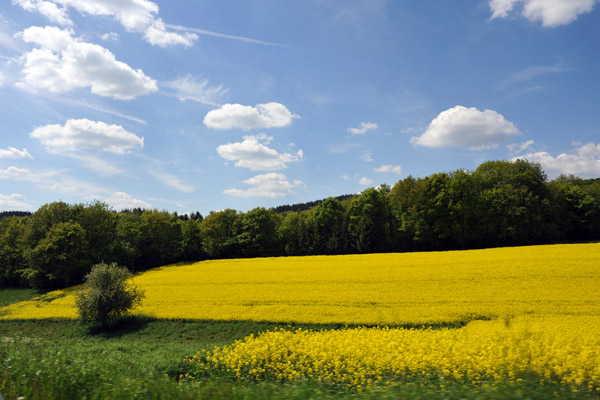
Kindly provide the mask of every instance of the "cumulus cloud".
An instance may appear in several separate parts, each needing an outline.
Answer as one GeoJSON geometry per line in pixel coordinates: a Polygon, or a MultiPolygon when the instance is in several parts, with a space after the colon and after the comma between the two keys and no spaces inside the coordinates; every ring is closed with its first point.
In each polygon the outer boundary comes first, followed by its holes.
{"type": "Polygon", "coordinates": [[[117,210],[129,209],[136,208],[143,208],[147,209],[152,208],[151,204],[139,199],[134,198],[130,195],[124,192],[115,192],[110,196],[103,201],[108,204],[113,208],[117,210]]]}
{"type": "Polygon", "coordinates": [[[29,152],[25,148],[21,150],[19,150],[13,147],[9,147],[8,149],[0,149],[0,159],[5,158],[13,159],[24,158],[28,158],[33,159],[33,158],[29,152]]]}
{"type": "Polygon", "coordinates": [[[160,85],[172,90],[171,94],[183,102],[188,100],[214,106],[219,105],[219,102],[228,91],[222,85],[216,86],[209,86],[208,80],[204,79],[199,79],[188,74],[171,81],[166,82],[160,85]]]}
{"type": "Polygon", "coordinates": [[[361,122],[360,126],[357,129],[356,127],[348,128],[347,131],[354,135],[360,135],[364,134],[369,131],[375,129],[379,126],[375,123],[369,122],[361,122]]]}
{"type": "Polygon", "coordinates": [[[235,197],[242,197],[246,198],[253,197],[275,198],[284,197],[288,194],[292,194],[294,193],[292,189],[303,184],[300,180],[294,180],[291,184],[286,176],[286,175],[278,173],[266,173],[268,174],[257,175],[242,182],[252,186],[246,190],[236,189],[234,188],[225,190],[223,193],[235,197]]]}
{"type": "Polygon", "coordinates": [[[240,128],[246,130],[258,128],[260,129],[265,128],[284,127],[290,125],[295,118],[299,118],[299,116],[290,112],[283,104],[273,102],[263,104],[259,104],[253,107],[239,104],[226,104],[217,109],[208,112],[203,121],[206,126],[212,129],[218,129],[223,130],[227,129],[240,128]]]}
{"type": "Polygon", "coordinates": [[[531,153],[514,158],[517,159],[524,159],[541,164],[543,168],[549,176],[554,177],[563,174],[571,174],[587,178],[596,178],[600,176],[600,144],[588,143],[577,148],[570,154],[564,153],[554,156],[547,152],[541,152],[531,153]]]}
{"type": "Polygon", "coordinates": [[[391,172],[396,174],[401,175],[402,171],[402,167],[399,165],[396,166],[392,165],[383,165],[379,167],[374,169],[375,172],[383,173],[387,173],[391,172]]]}
{"type": "Polygon", "coordinates": [[[516,143],[510,144],[506,146],[508,150],[512,153],[520,153],[531,147],[534,143],[534,141],[532,140],[528,140],[528,141],[521,143],[516,143]]]}
{"type": "Polygon", "coordinates": [[[64,125],[56,124],[47,125],[35,128],[30,134],[31,137],[39,139],[48,152],[57,154],[73,152],[83,150],[96,150],[105,151],[116,154],[124,154],[134,147],[138,147],[142,148],[144,144],[144,138],[129,132],[119,125],[109,125],[101,121],[93,121],[86,119],[70,119],[64,125]]]}
{"type": "Polygon", "coordinates": [[[10,195],[6,195],[0,194],[0,209],[5,210],[22,210],[34,208],[25,201],[25,196],[21,194],[14,193],[10,195]]]}
{"type": "Polygon", "coordinates": [[[74,24],[69,17],[65,7],[58,7],[56,3],[52,1],[38,0],[12,0],[13,4],[17,5],[30,12],[36,11],[48,18],[52,22],[64,26],[70,26],[74,24]]]}
{"type": "Polygon", "coordinates": [[[262,170],[267,171],[279,170],[287,168],[286,163],[303,160],[303,150],[298,150],[296,154],[284,153],[279,153],[275,150],[266,146],[261,141],[268,144],[273,138],[264,134],[245,136],[243,142],[232,143],[221,145],[217,148],[217,152],[225,159],[229,161],[235,161],[234,166],[248,168],[254,171],[262,170]]]}
{"type": "Polygon", "coordinates": [[[367,186],[372,184],[373,183],[373,179],[365,177],[363,177],[359,180],[359,184],[367,186]]]}
{"type": "Polygon", "coordinates": [[[54,27],[30,27],[22,32],[21,36],[25,42],[32,43],[39,47],[25,54],[25,62],[23,70],[23,80],[16,85],[20,87],[33,90],[41,88],[56,93],[62,93],[78,88],[89,87],[92,93],[102,96],[125,100],[157,91],[156,81],[145,75],[141,69],[134,70],[128,65],[115,59],[114,55],[107,49],[95,44],[85,42],[72,36],[72,32],[54,27]]]}
{"type": "Polygon", "coordinates": [[[479,111],[475,108],[468,108],[461,106],[455,106],[439,114],[429,125],[426,131],[420,136],[411,138],[410,142],[415,146],[438,147],[463,147],[473,150],[479,150],[497,147],[497,143],[520,133],[512,122],[506,120],[503,116],[492,110],[479,111]]]}
{"type": "Polygon", "coordinates": [[[121,0],[117,1],[95,0],[13,0],[14,3],[29,11],[36,11],[44,15],[52,21],[60,25],[69,26],[73,24],[67,13],[67,8],[75,8],[79,13],[100,16],[111,16],[123,26],[127,31],[141,33],[146,41],[151,44],[163,47],[175,45],[191,46],[198,37],[195,33],[186,32],[182,34],[174,32],[168,32],[164,21],[157,17],[159,6],[149,0],[121,0]]]}
{"type": "Polygon", "coordinates": [[[548,0],[489,0],[489,6],[492,13],[491,19],[500,18],[505,18],[514,10],[517,5],[523,5],[521,15],[531,21],[541,21],[544,27],[555,27],[568,24],[574,21],[582,14],[591,12],[597,0],[570,0],[566,1],[548,0]]]}

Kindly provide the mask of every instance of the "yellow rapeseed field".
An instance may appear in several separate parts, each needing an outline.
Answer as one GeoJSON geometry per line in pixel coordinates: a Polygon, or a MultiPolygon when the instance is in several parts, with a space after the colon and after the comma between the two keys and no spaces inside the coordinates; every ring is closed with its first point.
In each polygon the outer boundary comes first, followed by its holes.
{"type": "Polygon", "coordinates": [[[294,381],[303,378],[311,378],[331,384],[342,384],[359,389],[378,383],[396,384],[416,376],[432,376],[458,379],[474,384],[516,381],[523,376],[537,375],[542,381],[562,383],[576,389],[582,387],[598,392],[600,387],[600,317],[563,317],[520,317],[496,321],[475,321],[461,329],[433,329],[361,328],[321,331],[298,330],[294,331],[279,330],[248,337],[229,346],[199,353],[185,359],[190,371],[182,378],[192,379],[214,370],[232,373],[239,379],[269,379],[294,381]]]}
{"type": "MultiPolygon", "coordinates": [[[[266,258],[206,261],[184,265],[176,265],[153,269],[135,276],[133,282],[146,292],[146,297],[136,313],[159,318],[171,318],[319,323],[375,324],[389,325],[410,324],[444,324],[473,319],[525,315],[600,315],[600,244],[570,244],[442,252],[266,258]]],[[[73,294],[78,288],[53,292],[34,300],[17,303],[0,309],[1,319],[76,318],[73,294]]]]}
{"type": "MultiPolygon", "coordinates": [[[[476,383],[511,381],[533,374],[544,380],[600,392],[600,244],[572,244],[442,252],[271,258],[208,261],[162,267],[136,275],[132,281],[147,293],[136,313],[153,317],[216,320],[239,320],[311,323],[337,323],[353,325],[379,325],[375,328],[359,327],[327,331],[279,330],[248,337],[231,345],[185,358],[189,373],[181,378],[192,379],[212,371],[230,373],[241,379],[263,379],[294,380],[306,377],[359,389],[375,384],[394,384],[415,376],[436,376],[476,383]],[[469,322],[460,329],[406,329],[399,326],[459,324],[469,322]]],[[[81,288],[75,287],[0,308],[0,319],[75,318],[74,295],[81,288]]]]}

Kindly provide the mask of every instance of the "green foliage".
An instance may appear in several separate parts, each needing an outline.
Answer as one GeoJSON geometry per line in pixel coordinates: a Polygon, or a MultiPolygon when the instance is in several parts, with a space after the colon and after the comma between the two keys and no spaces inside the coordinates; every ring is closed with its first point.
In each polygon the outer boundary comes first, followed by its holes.
{"type": "Polygon", "coordinates": [[[120,267],[115,263],[109,264],[101,263],[93,266],[91,270],[86,276],[86,287],[76,296],[76,306],[80,317],[84,323],[92,327],[105,328],[113,326],[117,320],[141,303],[144,296],[144,292],[126,282],[132,276],[127,269],[120,267]]]}
{"type": "Polygon", "coordinates": [[[36,321],[0,321],[0,392],[6,400],[19,398],[56,400],[69,399],[261,399],[441,399],[597,399],[597,395],[583,387],[578,393],[558,383],[541,384],[538,376],[524,376],[522,381],[488,384],[484,381],[476,385],[453,379],[428,376],[411,378],[391,377],[395,384],[388,388],[378,386],[360,393],[349,391],[342,387],[328,386],[314,380],[286,383],[275,381],[241,383],[226,377],[211,376],[200,382],[192,383],[178,380],[181,362],[185,355],[194,354],[201,348],[209,349],[216,345],[227,345],[252,333],[276,329],[277,324],[235,322],[150,320],[132,321],[132,325],[124,325],[117,331],[91,335],[75,322],[67,320],[40,320],[36,321]]]}
{"type": "Polygon", "coordinates": [[[8,216],[0,219],[0,285],[27,285],[33,287],[58,287],[80,283],[93,264],[101,262],[115,262],[136,272],[179,261],[194,261],[206,258],[223,258],[395,251],[440,250],[600,240],[600,179],[583,179],[573,176],[562,176],[550,182],[539,164],[517,160],[485,162],[472,171],[461,170],[433,174],[422,178],[406,177],[391,187],[383,185],[365,190],[360,194],[271,209],[259,207],[244,213],[231,209],[211,213],[205,218],[198,212],[178,216],[165,211],[136,209],[117,213],[102,202],[72,205],[62,202],[46,203],[30,216],[8,216]]]}
{"type": "Polygon", "coordinates": [[[193,218],[186,221],[180,221],[182,238],[181,243],[181,252],[183,260],[188,261],[195,261],[203,259],[205,255],[203,251],[203,245],[201,229],[200,225],[201,219],[197,218],[193,218]]]}
{"type": "Polygon", "coordinates": [[[362,253],[367,252],[379,252],[389,250],[390,238],[390,221],[391,217],[390,208],[386,198],[383,193],[373,188],[370,188],[363,191],[360,196],[355,197],[350,204],[347,211],[347,225],[349,240],[349,246],[354,250],[362,253]]]}
{"type": "Polygon", "coordinates": [[[16,285],[20,283],[21,279],[21,274],[26,265],[25,252],[25,243],[24,239],[26,218],[22,217],[10,217],[4,219],[5,225],[3,232],[0,232],[0,285],[16,285]]]}
{"type": "Polygon", "coordinates": [[[238,235],[240,231],[241,217],[238,212],[232,209],[226,209],[222,211],[211,213],[202,221],[202,232],[204,247],[209,256],[216,258],[224,258],[241,256],[238,241],[238,235]]]}
{"type": "Polygon", "coordinates": [[[278,252],[279,239],[276,231],[276,227],[279,223],[279,216],[271,210],[267,210],[261,207],[259,207],[245,213],[242,218],[240,224],[240,232],[237,237],[237,241],[241,249],[242,255],[247,257],[270,256],[276,255],[278,252]]]}
{"type": "Polygon", "coordinates": [[[27,252],[29,267],[23,271],[23,275],[32,287],[65,287],[79,282],[86,272],[87,260],[85,256],[87,251],[87,244],[85,240],[85,231],[78,223],[68,222],[61,222],[52,225],[46,235],[34,248],[27,252]]]}
{"type": "Polygon", "coordinates": [[[281,223],[278,228],[278,234],[281,238],[286,255],[294,256],[314,254],[314,233],[316,229],[311,210],[301,212],[287,211],[281,223]]]}
{"type": "Polygon", "coordinates": [[[341,203],[336,199],[332,198],[328,198],[315,207],[312,215],[316,226],[316,230],[314,234],[315,252],[319,254],[336,254],[342,252],[344,247],[344,237],[343,233],[344,215],[344,209],[341,203]]]}
{"type": "Polygon", "coordinates": [[[89,253],[88,257],[92,263],[97,263],[102,261],[109,257],[109,249],[115,238],[116,234],[117,215],[110,210],[107,204],[97,201],[85,206],[79,206],[80,210],[77,214],[76,220],[84,230],[89,253]]]}

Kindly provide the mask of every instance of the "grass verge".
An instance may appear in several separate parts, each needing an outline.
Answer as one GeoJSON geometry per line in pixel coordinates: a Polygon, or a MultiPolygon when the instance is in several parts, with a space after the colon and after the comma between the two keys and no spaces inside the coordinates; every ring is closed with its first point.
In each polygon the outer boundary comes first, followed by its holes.
{"type": "MultiPolygon", "coordinates": [[[[504,399],[508,398],[539,399],[563,398],[568,399],[591,399],[599,397],[591,392],[575,392],[558,384],[542,385],[536,377],[525,378],[522,382],[491,385],[482,384],[477,386],[458,381],[432,377],[413,379],[408,382],[399,380],[391,388],[375,387],[361,393],[350,392],[342,388],[327,386],[314,381],[284,382],[237,382],[228,376],[215,376],[196,382],[179,382],[174,378],[178,373],[184,356],[196,353],[200,349],[229,344],[250,334],[272,329],[281,325],[269,323],[162,320],[143,318],[130,318],[114,331],[92,333],[74,320],[0,321],[0,393],[7,399],[26,398],[61,399],[70,398],[105,399],[299,399],[396,399],[400,398],[415,399],[437,398],[458,399],[504,399]]],[[[320,328],[313,325],[304,328],[320,328]]]]}

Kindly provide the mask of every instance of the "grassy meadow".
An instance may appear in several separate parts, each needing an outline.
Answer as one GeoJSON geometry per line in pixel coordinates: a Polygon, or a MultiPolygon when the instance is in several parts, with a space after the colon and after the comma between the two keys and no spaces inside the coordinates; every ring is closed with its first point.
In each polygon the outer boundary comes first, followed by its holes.
{"type": "Polygon", "coordinates": [[[147,293],[141,307],[113,332],[90,332],[78,323],[73,303],[77,287],[42,294],[31,291],[0,290],[0,393],[9,398],[254,398],[599,398],[600,390],[600,244],[571,244],[444,252],[267,258],[209,261],[160,267],[134,276],[133,282],[147,293]]]}

